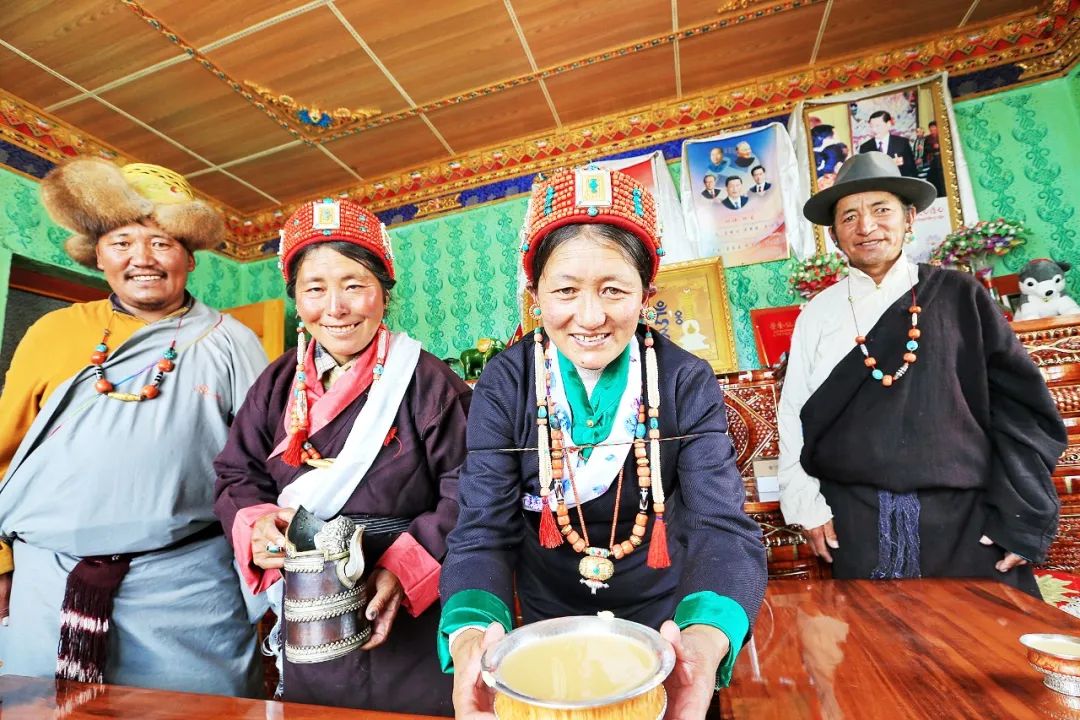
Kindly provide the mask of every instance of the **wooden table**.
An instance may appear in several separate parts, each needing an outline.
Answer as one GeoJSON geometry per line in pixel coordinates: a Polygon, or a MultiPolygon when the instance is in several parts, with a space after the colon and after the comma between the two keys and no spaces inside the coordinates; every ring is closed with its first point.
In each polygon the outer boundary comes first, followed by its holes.
{"type": "Polygon", "coordinates": [[[0,719],[7,720],[99,720],[106,718],[130,720],[194,720],[199,718],[261,720],[435,720],[422,716],[351,710],[293,703],[285,703],[104,685],[91,685],[73,682],[5,675],[0,677],[0,719]]]}
{"type": "Polygon", "coordinates": [[[802,718],[873,720],[879,718],[966,718],[1005,719],[1080,717],[1080,703],[1047,690],[1042,684],[1042,676],[1029,666],[1019,636],[1032,632],[1080,633],[1080,620],[1034,598],[994,581],[936,579],[900,581],[770,581],[752,642],[747,645],[736,664],[732,686],[720,694],[723,713],[734,720],[776,718],[795,720],[802,718]]]}

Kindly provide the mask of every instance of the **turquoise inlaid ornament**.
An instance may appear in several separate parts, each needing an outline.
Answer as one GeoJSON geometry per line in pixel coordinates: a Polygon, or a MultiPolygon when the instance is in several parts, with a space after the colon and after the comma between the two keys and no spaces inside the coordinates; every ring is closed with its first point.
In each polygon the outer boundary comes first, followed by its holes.
{"type": "Polygon", "coordinates": [[[587,214],[591,217],[595,217],[600,213],[597,207],[594,206],[587,209],[587,214]]]}
{"type": "Polygon", "coordinates": [[[875,380],[881,380],[884,376],[884,372],[879,369],[874,369],[871,374],[875,380]]]}
{"type": "Polygon", "coordinates": [[[918,349],[919,343],[915,340],[909,340],[906,345],[907,349],[913,352],[918,349]]]}
{"type": "Polygon", "coordinates": [[[608,587],[603,583],[614,575],[614,565],[610,559],[587,554],[579,563],[579,573],[582,578],[582,582],[588,586],[595,593],[596,589],[608,587]]]}

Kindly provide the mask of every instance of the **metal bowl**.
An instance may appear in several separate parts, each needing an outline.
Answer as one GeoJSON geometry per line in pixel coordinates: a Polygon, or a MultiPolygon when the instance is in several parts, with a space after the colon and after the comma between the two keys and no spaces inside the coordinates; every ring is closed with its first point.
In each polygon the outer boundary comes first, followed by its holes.
{"type": "Polygon", "coordinates": [[[481,660],[481,673],[485,683],[496,691],[528,705],[561,710],[571,710],[609,706],[640,696],[661,684],[675,666],[674,648],[657,631],[635,622],[616,618],[607,612],[597,616],[571,616],[536,622],[514,630],[485,652],[481,660]],[[532,697],[511,686],[500,676],[499,669],[504,659],[521,648],[545,639],[579,636],[583,638],[602,634],[615,635],[634,641],[646,649],[655,661],[646,678],[629,689],[612,696],[575,701],[532,697]]]}
{"type": "Polygon", "coordinates": [[[1027,660],[1035,669],[1044,674],[1044,685],[1054,691],[1069,696],[1080,697],[1080,637],[1058,634],[1037,633],[1020,636],[1020,642],[1028,649],[1027,660]]]}

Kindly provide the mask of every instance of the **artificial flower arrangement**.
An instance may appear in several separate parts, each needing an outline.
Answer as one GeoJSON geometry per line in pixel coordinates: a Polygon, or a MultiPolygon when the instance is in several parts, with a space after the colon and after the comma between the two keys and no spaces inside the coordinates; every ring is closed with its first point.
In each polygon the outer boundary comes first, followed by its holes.
{"type": "Polygon", "coordinates": [[[817,254],[800,261],[795,261],[790,281],[794,290],[807,301],[824,289],[834,284],[847,274],[848,266],[843,256],[837,252],[817,254]]]}
{"type": "Polygon", "coordinates": [[[931,253],[931,264],[942,265],[977,274],[986,267],[991,257],[1004,255],[1025,241],[1024,236],[1027,231],[1022,222],[1006,220],[1002,218],[994,220],[978,222],[971,226],[965,226],[946,236],[943,242],[931,253]]]}

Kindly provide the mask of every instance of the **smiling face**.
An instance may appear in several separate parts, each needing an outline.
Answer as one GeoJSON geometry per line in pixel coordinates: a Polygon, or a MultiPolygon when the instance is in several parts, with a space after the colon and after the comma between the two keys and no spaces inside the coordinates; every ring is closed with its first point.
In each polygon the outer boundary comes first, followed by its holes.
{"type": "Polygon", "coordinates": [[[900,199],[892,193],[880,191],[871,191],[847,196],[840,199],[834,209],[834,225],[830,230],[831,235],[852,266],[865,272],[878,283],[900,255],[905,234],[913,223],[916,212],[914,207],[905,208],[900,199]]]}
{"type": "Polygon", "coordinates": [[[161,318],[183,306],[187,276],[195,268],[194,258],[180,241],[170,236],[150,220],[140,223],[126,225],[102,235],[96,245],[97,266],[103,272],[110,287],[125,308],[141,319],[151,322],[161,318]]]}
{"type": "Polygon", "coordinates": [[[561,352],[576,366],[588,369],[602,369],[618,357],[633,338],[647,294],[639,270],[624,251],[612,241],[599,236],[585,224],[576,236],[564,241],[554,249],[544,265],[535,292],[541,311],[545,331],[561,352]]]}
{"type": "Polygon", "coordinates": [[[741,179],[737,178],[731,178],[726,183],[726,188],[729,198],[736,199],[742,195],[743,188],[741,179]]]}
{"type": "Polygon", "coordinates": [[[384,316],[386,305],[386,294],[378,279],[365,265],[343,255],[332,248],[315,246],[304,254],[296,270],[295,299],[298,314],[310,335],[341,364],[356,356],[372,341],[384,316]]]}

